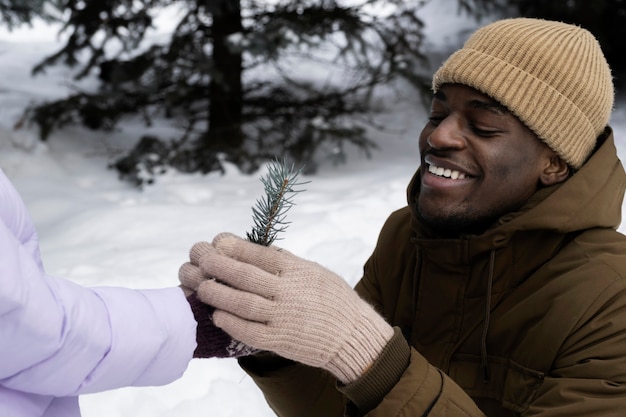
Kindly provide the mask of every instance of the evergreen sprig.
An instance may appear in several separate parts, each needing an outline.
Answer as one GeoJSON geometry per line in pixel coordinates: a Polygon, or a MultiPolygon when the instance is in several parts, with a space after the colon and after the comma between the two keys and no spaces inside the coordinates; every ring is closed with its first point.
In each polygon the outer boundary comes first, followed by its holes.
{"type": "Polygon", "coordinates": [[[284,161],[274,160],[268,164],[268,173],[260,178],[264,186],[265,193],[264,197],[258,199],[252,208],[254,225],[252,231],[247,233],[247,239],[252,242],[266,246],[271,245],[277,238],[278,233],[284,232],[290,223],[285,220],[286,214],[295,204],[293,200],[294,196],[305,190],[293,188],[310,182],[297,182],[302,169],[295,169],[293,164],[289,165],[284,161]]]}

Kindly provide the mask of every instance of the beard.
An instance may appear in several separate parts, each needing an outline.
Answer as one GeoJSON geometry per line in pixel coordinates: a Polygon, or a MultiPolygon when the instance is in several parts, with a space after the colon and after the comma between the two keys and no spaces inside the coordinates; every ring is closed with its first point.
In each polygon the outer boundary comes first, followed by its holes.
{"type": "Polygon", "coordinates": [[[494,205],[490,207],[485,207],[479,208],[471,201],[465,200],[457,204],[453,207],[444,208],[434,205],[428,200],[426,200],[418,194],[414,200],[414,211],[424,224],[436,235],[443,238],[454,238],[464,235],[480,235],[495,224],[498,220],[503,215],[517,210],[523,203],[517,202],[507,204],[503,203],[494,205]]]}
{"type": "Polygon", "coordinates": [[[420,210],[418,205],[417,213],[423,222],[437,235],[443,238],[452,238],[471,234],[475,235],[480,234],[490,227],[498,216],[494,217],[490,216],[480,216],[476,213],[469,212],[457,213],[438,213],[431,215],[420,210]]]}

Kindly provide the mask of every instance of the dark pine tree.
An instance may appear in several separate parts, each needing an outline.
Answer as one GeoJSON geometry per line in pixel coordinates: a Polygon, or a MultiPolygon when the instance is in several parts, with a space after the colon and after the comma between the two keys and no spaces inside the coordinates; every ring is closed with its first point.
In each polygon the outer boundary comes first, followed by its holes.
{"type": "Polygon", "coordinates": [[[81,124],[92,129],[113,130],[124,117],[141,117],[148,126],[157,118],[167,118],[181,130],[179,136],[164,138],[141,136],[130,152],[112,163],[122,176],[139,184],[169,166],[188,172],[208,172],[222,169],[223,161],[232,161],[245,172],[251,172],[261,164],[280,155],[311,170],[315,168],[315,158],[325,153],[341,155],[348,143],[370,152],[375,146],[366,133],[373,122],[377,88],[401,79],[420,89],[427,88],[430,76],[424,66],[422,23],[416,14],[423,0],[281,0],[270,2],[262,0],[56,0],[65,11],[66,20],[63,27],[68,40],[59,51],[43,60],[32,70],[36,74],[53,65],[63,64],[75,67],[77,80],[90,76],[99,77],[99,88],[94,91],[75,89],[72,94],[60,100],[32,105],[26,112],[27,119],[37,123],[44,141],[55,130],[69,124],[81,124]],[[155,15],[167,8],[178,23],[168,40],[157,41],[149,36],[155,15]]]}
{"type": "Polygon", "coordinates": [[[0,0],[0,24],[11,30],[20,26],[32,24],[33,20],[36,18],[49,22],[57,21],[60,13],[59,5],[56,0],[0,0]]]}
{"type": "Polygon", "coordinates": [[[0,0],[0,20],[7,28],[12,29],[23,24],[30,24],[35,17],[50,21],[54,20],[54,14],[55,2],[52,0],[0,0]],[[45,9],[48,5],[48,10],[45,9]]]}
{"type": "Polygon", "coordinates": [[[209,84],[209,121],[206,139],[201,142],[205,145],[218,150],[230,150],[232,155],[236,155],[236,150],[242,147],[244,143],[244,137],[242,129],[243,117],[243,92],[242,79],[243,65],[242,52],[229,46],[229,37],[243,31],[240,2],[229,0],[212,0],[213,7],[210,11],[213,17],[212,32],[213,48],[212,57],[214,65],[214,72],[209,84]]]}

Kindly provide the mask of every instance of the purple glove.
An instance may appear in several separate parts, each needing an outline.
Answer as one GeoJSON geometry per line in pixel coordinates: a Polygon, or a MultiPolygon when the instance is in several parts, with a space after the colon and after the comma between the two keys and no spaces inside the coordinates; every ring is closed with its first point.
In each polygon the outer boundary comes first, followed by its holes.
{"type": "Polygon", "coordinates": [[[215,308],[205,304],[196,297],[196,293],[194,292],[187,297],[195,318],[198,324],[196,337],[197,345],[193,355],[194,358],[222,358],[247,356],[258,351],[242,343],[235,340],[224,331],[214,325],[212,318],[215,308]]]}
{"type": "Polygon", "coordinates": [[[198,299],[195,290],[202,281],[209,279],[203,275],[198,266],[198,260],[202,253],[203,243],[194,245],[191,252],[190,257],[191,262],[186,263],[182,265],[179,271],[179,278],[182,284],[181,286],[191,307],[194,317],[197,322],[197,331],[196,336],[197,346],[193,355],[194,358],[234,358],[251,355],[259,351],[244,344],[234,339],[223,330],[215,326],[212,319],[215,308],[204,303],[198,299]]]}

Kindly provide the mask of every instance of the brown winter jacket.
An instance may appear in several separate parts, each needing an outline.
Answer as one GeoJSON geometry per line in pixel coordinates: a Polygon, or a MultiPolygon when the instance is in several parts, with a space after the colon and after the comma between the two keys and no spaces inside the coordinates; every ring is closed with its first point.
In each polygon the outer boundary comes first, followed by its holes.
{"type": "Polygon", "coordinates": [[[267,401],[280,417],[389,416],[533,416],[544,417],[571,416],[618,417],[626,414],[626,238],[615,230],[620,223],[626,176],[616,153],[612,135],[607,129],[608,136],[586,164],[565,183],[538,191],[520,211],[504,216],[486,232],[457,239],[436,239],[411,211],[420,182],[414,180],[409,188],[409,206],[394,212],[383,226],[375,251],[365,265],[363,278],[355,287],[396,329],[396,334],[379,359],[363,377],[348,386],[340,386],[325,372],[262,353],[239,361],[263,391],[267,401]]]}

